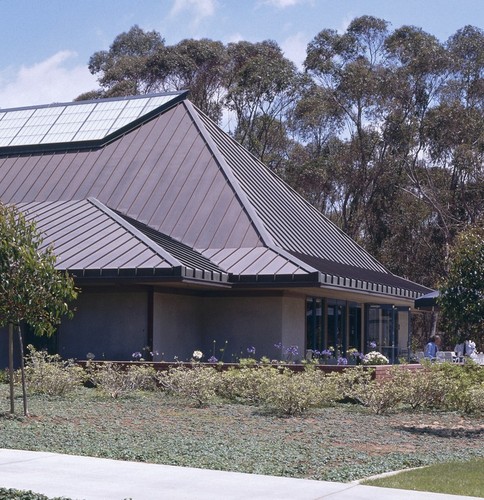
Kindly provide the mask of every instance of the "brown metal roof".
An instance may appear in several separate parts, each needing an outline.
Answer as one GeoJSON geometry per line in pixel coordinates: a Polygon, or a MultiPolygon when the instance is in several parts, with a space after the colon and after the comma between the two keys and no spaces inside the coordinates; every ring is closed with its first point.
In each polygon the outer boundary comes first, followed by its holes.
{"type": "Polygon", "coordinates": [[[239,283],[262,282],[308,282],[396,295],[412,296],[419,293],[418,285],[396,277],[220,129],[189,102],[180,97],[167,105],[162,105],[103,138],[108,141],[89,144],[76,142],[56,143],[53,151],[46,144],[30,145],[29,151],[0,148],[0,200],[5,203],[14,203],[34,214],[61,256],[60,266],[85,272],[115,274],[120,270],[148,273],[173,273],[175,268],[201,279],[239,283]]]}
{"type": "Polygon", "coordinates": [[[225,177],[185,108],[183,102],[159,116],[100,149],[23,156],[16,155],[0,159],[0,199],[6,203],[29,203],[35,201],[65,201],[94,197],[107,206],[124,214],[196,249],[232,247],[255,247],[263,244],[244,207],[234,194],[234,190],[225,177]]]}
{"type": "Polygon", "coordinates": [[[145,276],[174,276],[194,278],[211,281],[227,281],[229,276],[193,250],[163,235],[149,238],[141,231],[94,199],[89,200],[58,202],[36,202],[17,205],[18,209],[25,213],[28,219],[34,219],[44,239],[42,247],[52,246],[57,256],[57,269],[68,270],[78,277],[99,275],[116,274],[145,276]]]}

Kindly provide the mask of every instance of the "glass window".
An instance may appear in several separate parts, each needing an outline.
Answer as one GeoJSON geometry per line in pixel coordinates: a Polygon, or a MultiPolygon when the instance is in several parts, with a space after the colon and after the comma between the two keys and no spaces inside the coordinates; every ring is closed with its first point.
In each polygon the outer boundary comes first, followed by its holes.
{"type": "Polygon", "coordinates": [[[308,297],[306,301],[306,334],[307,340],[306,345],[306,349],[321,351],[325,348],[324,342],[323,319],[323,299],[320,298],[308,297]]]}
{"type": "Polygon", "coordinates": [[[328,300],[327,314],[328,316],[328,337],[327,341],[330,346],[334,347],[336,355],[345,355],[347,348],[346,325],[346,302],[338,300],[328,300]]]}

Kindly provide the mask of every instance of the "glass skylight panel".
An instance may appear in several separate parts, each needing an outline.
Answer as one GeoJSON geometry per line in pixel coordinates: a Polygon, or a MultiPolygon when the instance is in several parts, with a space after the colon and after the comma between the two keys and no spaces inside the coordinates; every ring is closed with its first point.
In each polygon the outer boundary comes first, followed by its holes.
{"type": "Polygon", "coordinates": [[[175,98],[178,94],[151,97],[150,96],[104,101],[58,105],[27,109],[20,109],[9,111],[0,111],[0,146],[28,145],[97,140],[104,138],[175,98]]]}

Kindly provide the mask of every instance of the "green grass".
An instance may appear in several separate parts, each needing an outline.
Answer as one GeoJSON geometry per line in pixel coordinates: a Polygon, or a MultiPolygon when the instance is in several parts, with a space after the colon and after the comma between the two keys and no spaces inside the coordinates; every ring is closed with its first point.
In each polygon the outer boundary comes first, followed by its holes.
{"type": "Polygon", "coordinates": [[[464,462],[454,462],[439,464],[419,469],[403,472],[387,477],[364,481],[363,484],[367,485],[394,488],[450,494],[484,497],[484,459],[475,459],[464,462]]]}
{"type": "MultiPolygon", "coordinates": [[[[93,389],[83,388],[67,398],[30,397],[31,418],[8,416],[8,386],[0,385],[0,429],[0,447],[64,453],[117,459],[292,477],[345,482],[363,478],[390,471],[427,465],[448,461],[462,461],[484,456],[484,418],[464,416],[449,412],[404,412],[382,416],[373,414],[362,407],[350,404],[315,410],[303,417],[282,418],[262,412],[255,407],[223,403],[203,408],[195,408],[185,401],[160,393],[143,393],[122,399],[103,398],[93,389]]],[[[21,400],[17,399],[17,408],[21,413],[21,400]]]]}

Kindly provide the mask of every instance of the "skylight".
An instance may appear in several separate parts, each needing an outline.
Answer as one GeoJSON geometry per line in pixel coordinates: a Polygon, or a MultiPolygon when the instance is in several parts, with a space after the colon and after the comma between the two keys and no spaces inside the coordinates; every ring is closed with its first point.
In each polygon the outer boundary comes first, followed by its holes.
{"type": "Polygon", "coordinates": [[[31,108],[25,108],[6,110],[0,110],[0,147],[26,146],[101,140],[132,122],[141,118],[157,108],[179,97],[180,93],[172,94],[141,96],[126,98],[58,104],[31,108]]]}

